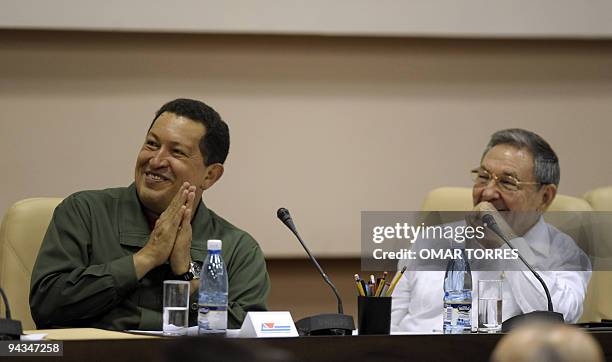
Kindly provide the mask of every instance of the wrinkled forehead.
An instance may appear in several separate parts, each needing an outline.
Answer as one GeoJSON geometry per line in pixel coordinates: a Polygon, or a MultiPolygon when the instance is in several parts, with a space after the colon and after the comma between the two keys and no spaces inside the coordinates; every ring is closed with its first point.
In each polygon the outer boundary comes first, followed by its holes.
{"type": "Polygon", "coordinates": [[[481,161],[481,167],[489,172],[494,173],[499,176],[512,176],[520,180],[527,180],[533,178],[534,162],[533,156],[527,148],[518,148],[514,146],[505,144],[501,144],[493,147],[485,153],[481,161]]]}

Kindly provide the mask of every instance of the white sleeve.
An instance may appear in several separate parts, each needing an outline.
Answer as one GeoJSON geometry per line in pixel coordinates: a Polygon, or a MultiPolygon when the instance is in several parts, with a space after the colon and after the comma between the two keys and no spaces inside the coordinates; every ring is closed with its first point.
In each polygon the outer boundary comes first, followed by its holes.
{"type": "Polygon", "coordinates": [[[409,273],[405,273],[401,278],[397,284],[392,294],[391,324],[391,331],[396,332],[400,330],[400,323],[410,312],[409,308],[411,295],[410,284],[408,281],[408,277],[409,273]]]}
{"type": "MultiPolygon", "coordinates": [[[[586,290],[591,273],[590,271],[540,271],[540,275],[548,287],[551,295],[554,311],[562,313],[567,323],[574,323],[579,319],[582,314],[585,295],[586,290]]],[[[545,292],[541,284],[530,271],[511,271],[504,273],[512,291],[512,295],[522,312],[526,313],[537,310],[547,310],[547,301],[545,292]]]]}
{"type": "MultiPolygon", "coordinates": [[[[575,323],[582,314],[584,301],[589,280],[591,276],[591,270],[582,271],[552,270],[538,272],[546,284],[550,292],[554,311],[562,313],[567,323],[575,323]]],[[[542,285],[528,269],[524,271],[505,271],[506,279],[512,291],[512,296],[523,313],[527,313],[537,310],[547,310],[547,299],[542,285]]],[[[524,238],[517,238],[511,241],[513,245],[525,258],[528,262],[533,263],[533,254],[524,238]]],[[[574,261],[566,259],[567,264],[574,261]]]]}

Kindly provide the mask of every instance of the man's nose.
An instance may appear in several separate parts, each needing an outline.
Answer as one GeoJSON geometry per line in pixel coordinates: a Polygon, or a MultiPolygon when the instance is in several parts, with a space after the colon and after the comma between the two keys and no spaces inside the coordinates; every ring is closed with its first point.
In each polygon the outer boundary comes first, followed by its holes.
{"type": "Polygon", "coordinates": [[[482,198],[481,196],[482,201],[489,201],[499,199],[501,195],[496,181],[492,178],[489,183],[485,185],[482,191],[482,198]]]}
{"type": "Polygon", "coordinates": [[[158,168],[167,167],[169,163],[167,158],[168,154],[163,147],[156,151],[152,158],[149,159],[149,165],[153,167],[154,168],[158,168]]]}

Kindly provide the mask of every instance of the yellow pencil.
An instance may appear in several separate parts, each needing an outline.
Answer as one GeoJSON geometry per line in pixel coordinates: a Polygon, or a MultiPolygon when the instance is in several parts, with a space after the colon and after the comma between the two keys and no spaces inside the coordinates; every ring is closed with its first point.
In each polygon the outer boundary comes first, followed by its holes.
{"type": "Polygon", "coordinates": [[[386,294],[387,297],[391,296],[392,293],[396,285],[399,281],[407,268],[405,265],[402,269],[402,270],[397,273],[392,281],[391,285],[386,294]]]}
{"type": "Polygon", "coordinates": [[[380,297],[381,295],[381,293],[385,283],[384,279],[381,278],[379,281],[378,286],[377,286],[375,295],[376,297],[380,297]]]}
{"type": "Polygon", "coordinates": [[[357,274],[354,275],[354,276],[357,288],[360,295],[361,296],[365,296],[365,293],[361,284],[359,275],[357,274]]]}
{"type": "Polygon", "coordinates": [[[386,294],[390,286],[390,283],[389,282],[385,282],[385,284],[381,292],[380,296],[382,297],[386,296],[386,294]]]}

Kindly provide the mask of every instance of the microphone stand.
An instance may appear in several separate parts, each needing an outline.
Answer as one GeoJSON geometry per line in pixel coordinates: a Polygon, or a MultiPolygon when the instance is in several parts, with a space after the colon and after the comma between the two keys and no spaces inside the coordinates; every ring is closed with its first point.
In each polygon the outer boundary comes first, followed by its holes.
{"type": "Polygon", "coordinates": [[[511,249],[516,250],[519,258],[523,263],[531,272],[541,284],[545,292],[547,300],[547,311],[534,311],[514,316],[508,319],[502,323],[502,332],[505,333],[527,322],[554,323],[564,323],[564,319],[563,314],[554,311],[551,296],[548,287],[542,278],[535,270],[512,245],[500,229],[492,215],[486,213],[482,218],[486,226],[501,238],[511,249]]]}
{"type": "Polygon", "coordinates": [[[295,323],[299,334],[303,336],[316,335],[352,335],[352,330],[354,330],[354,321],[351,315],[344,315],[341,298],[336,288],[303,241],[296,229],[288,210],[284,208],[280,208],[277,212],[277,217],[293,232],[324,280],[331,288],[337,300],[338,313],[324,314],[320,314],[304,318],[295,323]]]}
{"type": "Polygon", "coordinates": [[[7,298],[1,287],[0,289],[0,294],[2,298],[4,304],[6,308],[6,319],[0,319],[0,340],[19,340],[22,333],[22,326],[21,322],[16,320],[12,320],[11,317],[10,309],[7,298]]]}

